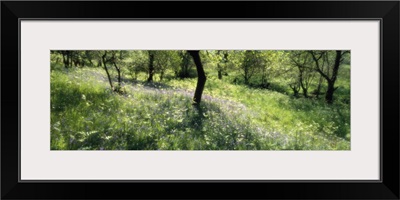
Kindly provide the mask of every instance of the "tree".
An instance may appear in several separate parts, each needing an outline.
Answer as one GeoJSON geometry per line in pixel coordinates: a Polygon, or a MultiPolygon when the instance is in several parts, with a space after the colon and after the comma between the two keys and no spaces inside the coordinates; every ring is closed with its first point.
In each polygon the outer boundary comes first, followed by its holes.
{"type": "Polygon", "coordinates": [[[315,94],[317,99],[318,99],[320,94],[321,94],[322,83],[324,78],[323,77],[320,73],[320,75],[318,80],[318,84],[317,89],[312,93],[315,94]]]}
{"type": "Polygon", "coordinates": [[[148,64],[149,60],[148,58],[148,54],[146,51],[142,51],[138,50],[139,51],[129,51],[129,58],[130,58],[127,62],[127,69],[131,76],[133,80],[137,80],[137,74],[140,72],[148,72],[147,67],[148,69],[148,64]]]}
{"type": "Polygon", "coordinates": [[[199,53],[199,50],[191,50],[187,52],[191,55],[196,66],[198,77],[197,85],[196,88],[193,100],[196,105],[200,104],[202,95],[206,81],[206,77],[201,61],[199,53]]]}
{"type": "Polygon", "coordinates": [[[333,97],[335,90],[336,92],[337,87],[335,87],[335,81],[336,83],[339,68],[344,59],[344,55],[348,53],[349,53],[349,51],[345,51],[337,50],[335,51],[308,51],[309,53],[312,57],[314,61],[315,65],[315,69],[320,75],[326,79],[328,86],[327,85],[327,90],[325,95],[325,99],[328,104],[332,104],[333,102],[333,97]],[[326,69],[324,71],[324,69],[325,64],[326,65],[326,69]]]}
{"type": "Polygon", "coordinates": [[[264,73],[264,82],[266,81],[265,78],[266,71],[263,72],[267,66],[267,56],[263,54],[263,52],[262,51],[254,50],[247,50],[245,51],[240,51],[239,54],[243,54],[239,57],[241,57],[240,70],[244,79],[244,83],[247,85],[250,85],[250,80],[257,72],[264,73]]]}
{"type": "Polygon", "coordinates": [[[295,80],[290,81],[289,86],[292,90],[293,92],[293,96],[297,98],[298,96],[299,98],[299,92],[301,87],[300,84],[300,80],[299,82],[298,78],[293,79],[295,80]]]}
{"type": "Polygon", "coordinates": [[[222,80],[222,76],[226,69],[226,65],[228,62],[228,51],[226,51],[218,50],[217,53],[218,58],[217,69],[218,75],[218,79],[222,80]]]}
{"type": "Polygon", "coordinates": [[[113,91],[120,93],[124,93],[122,86],[122,73],[123,67],[126,65],[125,60],[129,55],[128,51],[120,50],[111,50],[109,51],[105,51],[105,57],[103,54],[103,64],[106,70],[107,75],[109,79],[110,85],[113,89],[113,91]],[[108,70],[107,64],[109,64],[113,66],[117,73],[117,79],[118,85],[113,87],[112,82],[112,80],[110,74],[108,70]]]}
{"type": "Polygon", "coordinates": [[[154,51],[150,51],[149,49],[148,53],[149,57],[148,72],[148,77],[147,81],[150,82],[154,81],[153,80],[153,76],[155,71],[154,64],[154,59],[156,52],[154,51]]]}
{"type": "Polygon", "coordinates": [[[84,65],[83,59],[81,54],[85,52],[82,51],[70,51],[71,55],[71,64],[72,64],[76,67],[83,67],[84,65]]]}
{"type": "Polygon", "coordinates": [[[94,65],[93,60],[96,56],[94,55],[96,54],[95,51],[91,50],[86,50],[88,51],[84,51],[85,60],[87,60],[89,66],[93,67],[94,65]]]}
{"type": "Polygon", "coordinates": [[[107,64],[109,60],[109,58],[107,58],[107,50],[104,50],[102,57],[101,55],[102,61],[102,63],[107,75],[111,89],[114,91],[114,89],[110,75],[109,70],[108,72],[107,64]]]}
{"type": "Polygon", "coordinates": [[[55,51],[62,55],[64,66],[65,68],[69,68],[71,65],[71,51],[64,50],[62,51],[55,51]]]}
{"type": "Polygon", "coordinates": [[[308,90],[315,76],[315,72],[313,67],[311,67],[313,62],[309,53],[305,51],[292,51],[291,54],[290,59],[292,63],[293,66],[297,68],[298,72],[298,77],[297,79],[298,83],[294,84],[292,83],[291,87],[294,92],[296,97],[296,85],[300,86],[303,92],[303,96],[307,98],[309,97],[308,92],[308,90]]]}
{"type": "Polygon", "coordinates": [[[123,61],[127,55],[128,55],[126,51],[120,50],[118,51],[111,51],[112,56],[111,56],[110,60],[111,62],[115,68],[117,72],[118,76],[117,78],[118,82],[118,90],[120,90],[122,86],[121,85],[121,66],[123,65],[123,61]]]}
{"type": "Polygon", "coordinates": [[[216,70],[217,68],[218,78],[218,79],[222,80],[223,75],[226,74],[228,60],[229,54],[227,50],[211,50],[209,51],[205,51],[206,55],[205,53],[206,62],[207,64],[207,60],[216,70]]]}
{"type": "Polygon", "coordinates": [[[259,56],[261,60],[261,66],[260,64],[261,72],[260,71],[261,79],[261,87],[265,88],[269,88],[270,82],[272,78],[276,76],[280,76],[280,74],[284,74],[286,70],[286,66],[282,66],[281,62],[282,63],[288,62],[287,61],[287,55],[288,54],[283,51],[260,51],[259,56]]]}
{"type": "Polygon", "coordinates": [[[191,60],[189,52],[185,51],[179,51],[180,60],[181,60],[179,67],[180,68],[175,68],[175,73],[176,77],[182,78],[186,78],[190,77],[189,71],[190,71],[192,65],[191,60]]]}
{"type": "Polygon", "coordinates": [[[179,66],[180,62],[180,59],[177,51],[169,50],[158,50],[160,51],[156,51],[155,58],[155,71],[160,74],[160,81],[162,81],[167,70],[168,69],[172,68],[174,66],[179,66]]]}
{"type": "Polygon", "coordinates": [[[254,64],[255,58],[254,60],[255,55],[254,51],[250,51],[246,50],[245,53],[242,63],[242,66],[244,81],[247,86],[249,83],[250,78],[252,77],[256,70],[256,67],[254,66],[255,62],[254,64]]]}

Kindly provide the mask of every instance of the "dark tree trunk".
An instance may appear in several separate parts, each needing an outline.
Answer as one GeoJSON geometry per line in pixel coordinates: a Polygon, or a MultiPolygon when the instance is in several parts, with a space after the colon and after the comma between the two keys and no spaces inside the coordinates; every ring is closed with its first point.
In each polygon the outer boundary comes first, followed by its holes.
{"type": "Polygon", "coordinates": [[[149,75],[148,73],[149,76],[147,80],[148,82],[152,82],[153,81],[154,69],[154,54],[149,52],[149,72],[148,70],[149,75]]]}
{"type": "MultiPolygon", "coordinates": [[[[333,96],[334,92],[337,88],[334,87],[334,85],[336,81],[339,68],[342,61],[342,51],[338,50],[336,52],[335,61],[332,72],[332,76],[330,77],[329,78],[329,73],[325,74],[320,67],[319,62],[320,59],[323,58],[322,55],[317,58],[315,54],[311,51],[310,52],[316,65],[316,69],[320,74],[322,76],[327,80],[328,86],[327,90],[325,94],[325,99],[328,104],[332,104],[333,102],[333,96]]],[[[329,65],[328,67],[328,73],[329,71],[329,65]]]]}
{"type": "Polygon", "coordinates": [[[164,74],[164,70],[161,70],[160,75],[160,81],[164,80],[163,79],[164,74]]]}
{"type": "Polygon", "coordinates": [[[308,95],[308,87],[304,86],[306,85],[304,84],[302,79],[301,78],[300,85],[301,87],[303,92],[303,96],[306,98],[310,97],[308,95]]]}
{"type": "Polygon", "coordinates": [[[68,55],[67,59],[68,58],[67,60],[69,61],[67,63],[70,68],[72,65],[72,52],[70,51],[66,51],[68,52],[67,56],[68,55]]]}
{"type": "Polygon", "coordinates": [[[320,77],[317,89],[316,90],[316,98],[319,98],[319,96],[321,92],[321,90],[322,82],[323,78],[321,74],[320,77]]]}
{"type": "Polygon", "coordinates": [[[247,86],[249,83],[249,71],[248,66],[245,66],[244,71],[244,81],[247,86]]]}
{"type": "Polygon", "coordinates": [[[206,81],[206,77],[201,61],[198,49],[197,51],[188,51],[192,57],[196,66],[198,77],[197,85],[196,88],[193,100],[195,103],[193,104],[200,104],[202,95],[206,81]]]}
{"type": "Polygon", "coordinates": [[[76,55],[73,54],[75,53],[72,53],[71,58],[71,65],[74,65],[76,68],[78,66],[78,62],[79,62],[77,58],[76,59],[76,55]]]}
{"type": "Polygon", "coordinates": [[[117,63],[113,62],[114,66],[117,71],[118,75],[118,84],[120,88],[121,86],[121,73],[120,68],[115,64],[117,63]]]}
{"type": "Polygon", "coordinates": [[[70,51],[62,51],[63,61],[65,68],[71,67],[70,66],[71,60],[71,55],[70,51]]]}
{"type": "MultiPolygon", "coordinates": [[[[225,61],[223,60],[226,58],[226,54],[224,54],[224,59],[220,60],[218,64],[217,65],[218,75],[218,79],[221,80],[222,80],[222,72],[223,70],[220,63],[225,61]]],[[[218,57],[219,55],[220,57],[221,52],[219,49],[217,52],[218,57]]]]}
{"type": "Polygon", "coordinates": [[[269,84],[267,78],[267,73],[265,68],[263,66],[262,71],[262,78],[261,82],[262,82],[261,84],[263,88],[268,88],[269,86],[269,84]]]}
{"type": "Polygon", "coordinates": [[[294,94],[293,93],[294,97],[298,98],[299,96],[300,84],[299,83],[295,83],[293,84],[289,84],[290,88],[292,89],[294,94]]]}
{"type": "Polygon", "coordinates": [[[307,89],[303,87],[302,86],[303,96],[306,98],[310,97],[308,95],[308,89],[307,89]]]}
{"type": "Polygon", "coordinates": [[[108,69],[106,65],[106,53],[104,53],[104,55],[102,57],[102,63],[107,75],[111,89],[114,91],[114,89],[110,75],[108,71],[108,69]]]}
{"type": "Polygon", "coordinates": [[[327,103],[332,104],[333,102],[333,96],[334,92],[337,88],[334,87],[335,82],[336,82],[338,72],[342,57],[342,51],[336,51],[335,63],[333,68],[332,75],[331,79],[328,82],[328,88],[326,94],[325,99],[327,103]]]}
{"type": "Polygon", "coordinates": [[[299,66],[298,65],[299,75],[299,83],[301,88],[303,92],[303,96],[306,98],[308,98],[308,88],[306,84],[305,82],[304,84],[304,78],[303,73],[304,75],[304,71],[303,67],[299,66]]]}
{"type": "Polygon", "coordinates": [[[181,52],[180,55],[182,59],[182,64],[181,62],[180,68],[177,72],[177,77],[182,78],[188,78],[189,76],[190,60],[190,55],[186,52],[181,52]]]}
{"type": "Polygon", "coordinates": [[[328,82],[328,87],[326,92],[325,99],[328,104],[332,104],[333,102],[333,95],[335,90],[334,85],[334,83],[332,82],[328,82]]]}
{"type": "Polygon", "coordinates": [[[294,93],[294,95],[293,93],[294,97],[298,98],[299,96],[299,91],[297,90],[292,88],[292,89],[294,93]]]}
{"type": "Polygon", "coordinates": [[[248,68],[249,67],[245,66],[244,71],[244,80],[246,85],[248,85],[249,81],[248,76],[248,68]]]}
{"type": "Polygon", "coordinates": [[[218,79],[222,80],[222,69],[220,68],[220,64],[218,64],[218,79]]]}
{"type": "Polygon", "coordinates": [[[340,64],[341,64],[342,58],[342,51],[336,51],[335,63],[333,68],[332,77],[331,79],[333,83],[334,84],[337,78],[337,76],[340,64]]]}
{"type": "Polygon", "coordinates": [[[246,86],[247,85],[249,84],[249,80],[247,76],[243,77],[246,79],[244,81],[246,86]]]}
{"type": "Polygon", "coordinates": [[[102,63],[102,60],[98,60],[97,67],[101,67],[102,63]]]}
{"type": "Polygon", "coordinates": [[[65,69],[66,68],[68,68],[68,58],[66,54],[67,53],[62,53],[63,61],[65,69]]]}

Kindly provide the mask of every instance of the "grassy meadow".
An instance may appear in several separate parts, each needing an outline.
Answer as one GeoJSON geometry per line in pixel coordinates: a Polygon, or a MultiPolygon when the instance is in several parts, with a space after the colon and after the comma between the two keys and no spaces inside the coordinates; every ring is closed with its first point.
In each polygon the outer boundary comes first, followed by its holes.
{"type": "MultiPolygon", "coordinates": [[[[333,104],[326,103],[323,95],[319,98],[294,97],[291,89],[288,85],[289,79],[283,76],[276,76],[270,79],[268,88],[258,87],[237,81],[241,74],[235,69],[226,69],[229,73],[219,80],[215,66],[205,61],[204,67],[207,77],[201,102],[198,106],[193,106],[193,94],[196,88],[197,77],[176,78],[172,68],[165,70],[162,81],[159,73],[155,73],[153,81],[148,81],[148,73],[138,70],[134,75],[126,69],[120,76],[119,94],[112,90],[104,67],[96,66],[96,62],[91,66],[65,67],[55,55],[51,62],[50,84],[51,90],[51,141],[51,150],[350,150],[350,65],[342,64],[338,72],[333,104]]],[[[110,63],[110,76],[115,85],[118,81],[117,74],[110,63]]],[[[318,81],[310,82],[310,88],[315,88],[318,81]]],[[[322,85],[322,91],[326,90],[327,85],[322,85]]],[[[258,81],[255,75],[253,80],[258,81]]],[[[195,73],[195,67],[191,70],[195,73]]]]}

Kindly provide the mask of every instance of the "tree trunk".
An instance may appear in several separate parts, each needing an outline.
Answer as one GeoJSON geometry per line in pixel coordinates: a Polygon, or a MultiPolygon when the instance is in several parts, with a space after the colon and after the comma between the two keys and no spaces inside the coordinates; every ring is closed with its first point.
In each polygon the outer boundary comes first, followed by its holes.
{"type": "Polygon", "coordinates": [[[68,58],[67,60],[69,61],[67,63],[69,67],[72,67],[72,52],[70,51],[66,51],[68,52],[67,56],[68,55],[67,59],[68,58]]]}
{"type": "Polygon", "coordinates": [[[222,69],[220,68],[220,64],[218,64],[218,79],[221,80],[222,80],[222,69]]]}
{"type": "MultiPolygon", "coordinates": [[[[323,58],[322,55],[317,58],[313,52],[311,51],[309,51],[311,54],[316,65],[316,69],[320,74],[322,76],[327,80],[328,86],[327,90],[325,94],[325,99],[328,104],[332,104],[333,102],[333,96],[334,92],[337,88],[334,87],[335,81],[336,81],[339,68],[342,61],[342,51],[338,50],[337,49],[336,54],[335,61],[332,72],[332,76],[330,78],[329,74],[329,70],[330,66],[329,65],[327,66],[328,70],[327,69],[328,73],[326,74],[324,73],[320,67],[319,62],[320,59],[323,58]]],[[[325,59],[327,59],[328,55],[325,54],[325,59]]]]}
{"type": "Polygon", "coordinates": [[[298,66],[299,74],[299,83],[301,88],[303,92],[303,96],[306,98],[308,98],[308,88],[304,82],[304,76],[303,78],[304,70],[301,66],[298,66]]]}
{"type": "Polygon", "coordinates": [[[63,59],[64,67],[67,68],[68,68],[68,58],[66,54],[64,52],[62,55],[63,59]]]}
{"type": "Polygon", "coordinates": [[[190,60],[190,55],[187,53],[182,52],[180,55],[182,59],[182,61],[180,65],[180,68],[177,73],[177,77],[178,77],[182,79],[184,78],[188,78],[189,76],[190,60]]]}
{"type": "Polygon", "coordinates": [[[97,66],[97,67],[101,67],[102,63],[102,62],[101,58],[99,61],[98,59],[97,66]]]}
{"type": "Polygon", "coordinates": [[[325,99],[328,104],[332,104],[333,102],[333,94],[335,90],[334,86],[334,82],[330,81],[329,83],[328,81],[328,88],[326,92],[325,99]]]}
{"type": "MultiPolygon", "coordinates": [[[[220,80],[222,80],[222,69],[220,64],[221,60],[220,61],[219,60],[217,64],[218,78],[220,80]]],[[[219,49],[217,52],[218,57],[219,56],[220,56],[221,51],[219,49]]]]}
{"type": "Polygon", "coordinates": [[[200,104],[202,95],[206,81],[206,77],[201,61],[198,49],[197,51],[188,51],[193,58],[194,62],[196,66],[198,77],[197,85],[196,88],[193,100],[195,103],[193,104],[200,104]]]}
{"type": "Polygon", "coordinates": [[[113,62],[114,66],[117,71],[118,75],[118,84],[120,88],[121,86],[121,73],[120,68],[115,64],[117,63],[113,62]]]}
{"type": "Polygon", "coordinates": [[[244,77],[245,85],[249,85],[250,77],[251,76],[250,73],[250,66],[248,66],[247,62],[244,67],[244,77]]]}
{"type": "Polygon", "coordinates": [[[335,63],[333,68],[332,77],[331,79],[333,83],[334,84],[337,78],[337,76],[340,64],[341,64],[342,58],[342,51],[336,51],[335,63]]]}
{"type": "Polygon", "coordinates": [[[318,85],[316,92],[316,98],[318,99],[321,92],[321,90],[322,82],[323,78],[321,74],[320,77],[318,85]]]}
{"type": "Polygon", "coordinates": [[[164,74],[164,70],[161,70],[160,75],[160,81],[164,80],[163,79],[164,74]]]}
{"type": "Polygon", "coordinates": [[[262,68],[262,72],[261,76],[262,74],[261,80],[262,78],[261,83],[262,87],[267,88],[268,88],[268,84],[269,86],[267,79],[267,75],[265,67],[262,68]]]}
{"type": "Polygon", "coordinates": [[[300,84],[299,83],[295,83],[293,84],[289,84],[290,88],[292,89],[294,94],[293,93],[294,97],[298,98],[299,96],[300,84]]]}
{"type": "Polygon", "coordinates": [[[107,75],[111,89],[114,91],[114,89],[110,75],[108,71],[108,69],[106,65],[106,58],[105,60],[106,56],[106,53],[104,53],[104,55],[102,57],[102,63],[107,75]]]}
{"type": "Polygon", "coordinates": [[[149,52],[149,72],[148,70],[149,75],[148,80],[146,81],[151,82],[153,81],[154,69],[154,54],[149,52]]]}
{"type": "Polygon", "coordinates": [[[334,92],[336,89],[334,86],[334,85],[336,81],[339,68],[339,67],[341,63],[342,52],[340,51],[336,51],[335,63],[333,67],[332,76],[330,80],[328,82],[328,88],[326,94],[325,99],[328,104],[332,104],[333,102],[333,96],[334,92]]]}
{"type": "Polygon", "coordinates": [[[299,90],[293,89],[294,95],[295,98],[299,98],[299,90]]]}
{"type": "Polygon", "coordinates": [[[307,88],[303,82],[303,80],[301,77],[300,81],[300,85],[302,89],[303,93],[303,96],[306,98],[310,97],[308,95],[308,86],[307,88]]]}
{"type": "Polygon", "coordinates": [[[298,98],[299,96],[299,91],[295,89],[292,88],[292,89],[294,93],[294,97],[298,98]]]}
{"type": "Polygon", "coordinates": [[[303,95],[306,99],[307,98],[309,97],[308,94],[308,89],[307,89],[304,87],[302,87],[303,95]]]}
{"type": "Polygon", "coordinates": [[[243,77],[245,78],[244,82],[245,80],[245,85],[248,85],[249,84],[249,80],[247,76],[243,77]]]}
{"type": "Polygon", "coordinates": [[[248,85],[249,83],[249,77],[248,73],[249,75],[249,70],[247,64],[246,65],[244,68],[244,79],[245,85],[248,85]]]}

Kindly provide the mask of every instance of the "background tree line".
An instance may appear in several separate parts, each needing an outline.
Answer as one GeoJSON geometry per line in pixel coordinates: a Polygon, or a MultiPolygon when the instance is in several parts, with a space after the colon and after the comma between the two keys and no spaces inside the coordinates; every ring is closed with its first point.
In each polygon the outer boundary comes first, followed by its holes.
{"type": "Polygon", "coordinates": [[[195,94],[194,101],[199,104],[207,77],[220,79],[235,84],[242,84],[247,86],[274,90],[286,93],[290,92],[296,98],[320,99],[322,96],[329,105],[335,101],[335,91],[339,88],[335,85],[339,76],[339,71],[343,65],[350,65],[350,51],[340,50],[293,50],[289,51],[259,50],[205,50],[197,51],[175,50],[90,50],[84,51],[59,50],[51,52],[51,60],[55,66],[61,66],[66,69],[74,67],[95,67],[104,69],[111,89],[118,93],[123,93],[123,80],[125,76],[134,81],[140,77],[148,82],[161,81],[165,79],[172,79],[199,78],[195,94]]]}

